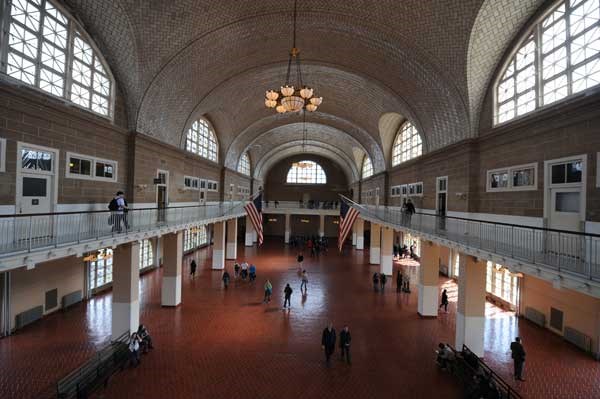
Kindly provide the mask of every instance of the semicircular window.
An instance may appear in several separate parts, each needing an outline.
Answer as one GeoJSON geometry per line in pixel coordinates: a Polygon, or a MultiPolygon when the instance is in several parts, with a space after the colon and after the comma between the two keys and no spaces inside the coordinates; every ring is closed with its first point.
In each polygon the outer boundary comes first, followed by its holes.
{"type": "Polygon", "coordinates": [[[304,160],[305,161],[294,162],[288,171],[286,181],[287,183],[298,184],[326,184],[327,180],[326,175],[322,167],[314,161],[304,160]]]}

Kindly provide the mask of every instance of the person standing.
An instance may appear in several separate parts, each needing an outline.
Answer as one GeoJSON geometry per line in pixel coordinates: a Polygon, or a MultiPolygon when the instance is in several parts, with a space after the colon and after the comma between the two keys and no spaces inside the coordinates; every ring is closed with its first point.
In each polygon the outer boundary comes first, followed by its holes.
{"type": "Polygon", "coordinates": [[[238,262],[235,262],[234,267],[234,277],[237,279],[239,276],[240,266],[238,262]]]}
{"type": "Polygon", "coordinates": [[[270,280],[267,279],[264,286],[265,293],[263,302],[265,303],[269,303],[271,299],[272,290],[273,288],[271,283],[270,280]]]}
{"type": "Polygon", "coordinates": [[[401,292],[402,291],[403,277],[401,270],[398,270],[397,277],[397,292],[401,292]]]}
{"type": "Polygon", "coordinates": [[[225,269],[222,276],[222,278],[225,290],[226,288],[227,290],[229,283],[230,279],[230,275],[229,274],[225,269]]]}
{"type": "Polygon", "coordinates": [[[385,285],[387,281],[387,277],[385,273],[381,273],[380,276],[381,293],[385,293],[384,292],[385,285]]]}
{"type": "Polygon", "coordinates": [[[336,337],[336,333],[332,323],[330,322],[327,327],[323,330],[322,337],[322,348],[324,351],[327,365],[329,365],[330,357],[334,353],[335,347],[336,337]]]}
{"type": "Polygon", "coordinates": [[[446,313],[448,313],[448,298],[447,291],[448,290],[444,289],[441,296],[441,303],[439,307],[439,308],[444,307],[445,314],[446,313]]]}
{"type": "Polygon", "coordinates": [[[351,337],[348,326],[345,326],[343,330],[341,331],[340,336],[340,340],[341,358],[343,362],[345,356],[345,358],[348,364],[351,364],[350,346],[351,342],[351,337]]]}
{"type": "Polygon", "coordinates": [[[307,271],[305,270],[302,271],[301,280],[301,285],[300,287],[302,292],[304,288],[304,293],[308,292],[307,291],[307,284],[308,282],[307,271]]]}
{"type": "Polygon", "coordinates": [[[284,289],[284,303],[283,308],[285,309],[287,304],[288,307],[291,308],[291,295],[293,291],[289,284],[289,282],[284,289]]]}
{"type": "Polygon", "coordinates": [[[136,368],[140,363],[140,355],[139,351],[140,347],[140,343],[141,341],[136,331],[131,336],[129,344],[130,357],[131,361],[134,365],[136,368]]]}
{"type": "Polygon", "coordinates": [[[405,212],[407,216],[406,221],[409,226],[411,223],[412,216],[416,211],[415,207],[410,198],[409,198],[406,203],[405,206],[405,212]]]}
{"type": "Polygon", "coordinates": [[[375,293],[376,292],[378,292],[379,286],[379,274],[376,272],[375,272],[372,279],[373,281],[373,285],[375,293]]]}
{"type": "Polygon", "coordinates": [[[299,270],[302,270],[303,262],[304,258],[302,253],[299,253],[297,257],[297,261],[299,266],[298,265],[299,270]]]}
{"type": "Polygon", "coordinates": [[[190,274],[192,281],[195,277],[197,267],[197,265],[194,259],[192,259],[190,265],[190,274]]]}
{"type": "Polygon", "coordinates": [[[523,347],[521,337],[516,337],[514,342],[511,343],[510,348],[512,355],[511,355],[514,361],[514,379],[521,381],[526,381],[522,377],[523,367],[525,360],[526,354],[523,347]]]}

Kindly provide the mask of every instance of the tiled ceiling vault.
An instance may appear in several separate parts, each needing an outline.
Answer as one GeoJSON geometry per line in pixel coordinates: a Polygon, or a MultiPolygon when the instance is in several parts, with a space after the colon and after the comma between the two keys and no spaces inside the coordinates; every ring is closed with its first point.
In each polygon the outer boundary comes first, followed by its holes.
{"type": "MultiPolygon", "coordinates": [[[[327,134],[327,142],[353,158],[350,142],[373,159],[375,172],[385,170],[389,160],[390,134],[379,132],[380,117],[393,112],[413,122],[423,135],[426,152],[438,149],[476,134],[481,102],[494,70],[511,40],[542,0],[388,0],[370,1],[298,0],[298,43],[303,61],[304,82],[314,87],[325,99],[317,115],[310,115],[316,135],[327,134]]],[[[194,119],[202,115],[210,120],[218,135],[221,162],[228,167],[234,167],[240,154],[251,145],[261,144],[261,151],[251,150],[254,166],[274,148],[283,144],[282,138],[269,142],[280,129],[291,140],[301,137],[295,134],[300,115],[275,116],[263,106],[264,91],[283,84],[291,38],[292,0],[241,1],[237,0],[65,0],[86,27],[106,56],[125,98],[130,128],[180,147],[184,133],[194,119]]],[[[325,151],[316,138],[311,143],[325,151]]]]}

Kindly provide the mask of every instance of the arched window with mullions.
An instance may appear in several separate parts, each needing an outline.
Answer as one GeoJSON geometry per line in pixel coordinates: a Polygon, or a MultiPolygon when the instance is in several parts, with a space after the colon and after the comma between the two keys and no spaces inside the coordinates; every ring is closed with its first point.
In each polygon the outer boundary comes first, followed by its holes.
{"type": "Polygon", "coordinates": [[[240,158],[238,164],[237,171],[242,174],[250,176],[251,170],[250,164],[250,160],[247,152],[245,152],[240,158]]]}
{"type": "Polygon", "coordinates": [[[216,137],[214,132],[207,121],[203,119],[199,119],[193,123],[187,133],[186,140],[186,150],[209,160],[216,162],[218,161],[218,147],[216,137]]]}
{"type": "Polygon", "coordinates": [[[5,21],[8,25],[8,39],[6,44],[2,46],[2,59],[7,61],[2,65],[2,73],[9,77],[39,89],[51,95],[62,98],[88,110],[112,119],[114,107],[114,81],[105,62],[79,24],[59,6],[50,0],[13,0],[6,3],[8,8],[5,21]]]}
{"type": "Polygon", "coordinates": [[[372,176],[373,174],[373,167],[372,162],[369,156],[367,155],[366,155],[363,160],[362,169],[362,178],[364,179],[372,176]]]}
{"type": "Polygon", "coordinates": [[[321,166],[317,163],[312,161],[305,160],[298,162],[294,162],[288,171],[286,181],[287,183],[298,184],[326,184],[327,180],[325,172],[321,166]]]}
{"type": "Polygon", "coordinates": [[[395,139],[392,150],[392,166],[395,166],[399,164],[422,155],[422,139],[420,134],[413,124],[407,121],[401,127],[395,139]]]}
{"type": "Polygon", "coordinates": [[[516,51],[501,73],[495,87],[495,123],[502,123],[586,90],[600,83],[600,0],[565,0],[554,5],[531,29],[517,47],[516,51]]]}

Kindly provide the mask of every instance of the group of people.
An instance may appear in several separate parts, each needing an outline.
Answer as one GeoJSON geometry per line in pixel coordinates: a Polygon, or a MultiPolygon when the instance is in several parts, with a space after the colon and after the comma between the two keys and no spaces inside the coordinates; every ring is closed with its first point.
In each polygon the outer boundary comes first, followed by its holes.
{"type": "Polygon", "coordinates": [[[328,249],[328,240],[326,237],[308,236],[291,236],[289,242],[290,246],[296,248],[305,249],[309,252],[311,256],[317,256],[321,253],[326,253],[328,249]]]}
{"type": "Polygon", "coordinates": [[[401,223],[404,225],[411,225],[412,215],[416,213],[416,211],[415,207],[410,198],[404,200],[401,208],[402,218],[401,223]]]}
{"type": "Polygon", "coordinates": [[[301,198],[299,201],[299,207],[301,208],[316,209],[337,209],[340,202],[336,201],[324,201],[322,202],[318,200],[309,200],[305,203],[301,198]]]}
{"type": "Polygon", "coordinates": [[[140,363],[141,353],[147,353],[151,349],[153,349],[152,340],[150,335],[146,327],[142,323],[138,328],[136,332],[132,333],[129,341],[130,363],[136,368],[140,363]]]}
{"type": "MultiPolygon", "coordinates": [[[[327,327],[323,331],[321,345],[325,355],[326,363],[329,367],[331,357],[335,351],[336,341],[337,340],[335,328],[333,327],[333,323],[330,322],[327,327]]],[[[350,352],[351,340],[351,335],[348,326],[345,326],[340,333],[339,342],[341,356],[341,360],[351,364],[351,356],[350,352]]]]}
{"type": "MultiPolygon", "coordinates": [[[[410,280],[409,276],[403,275],[402,271],[398,269],[396,281],[397,287],[397,292],[401,292],[410,293],[410,280]]],[[[379,273],[375,272],[372,278],[373,286],[374,291],[384,293],[385,286],[387,282],[387,276],[383,273],[379,273]]]]}
{"type": "Polygon", "coordinates": [[[112,227],[112,232],[121,233],[122,231],[122,226],[123,224],[126,230],[130,228],[127,215],[128,209],[128,205],[124,195],[123,191],[118,191],[108,204],[108,210],[111,211],[108,222],[112,227]]]}
{"type": "Polygon", "coordinates": [[[398,240],[393,247],[393,251],[394,259],[402,259],[406,258],[418,260],[418,256],[416,252],[417,246],[415,240],[409,247],[405,244],[400,244],[398,240]]]}
{"type": "Polygon", "coordinates": [[[234,263],[234,275],[237,280],[238,277],[244,280],[249,279],[250,283],[251,282],[255,281],[256,277],[256,267],[254,264],[250,264],[244,260],[240,265],[237,261],[234,263]]]}

